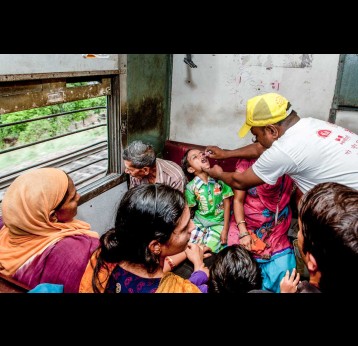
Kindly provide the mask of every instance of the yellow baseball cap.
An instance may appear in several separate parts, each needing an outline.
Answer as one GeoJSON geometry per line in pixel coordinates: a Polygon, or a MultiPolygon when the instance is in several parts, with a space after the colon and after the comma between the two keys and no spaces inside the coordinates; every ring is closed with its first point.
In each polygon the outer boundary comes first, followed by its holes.
{"type": "Polygon", "coordinates": [[[247,101],[246,118],[246,122],[241,128],[238,133],[239,137],[244,137],[250,130],[252,126],[256,126],[260,127],[265,126],[270,124],[274,124],[286,118],[292,110],[287,111],[288,100],[282,96],[276,93],[267,93],[252,98],[247,101]]]}

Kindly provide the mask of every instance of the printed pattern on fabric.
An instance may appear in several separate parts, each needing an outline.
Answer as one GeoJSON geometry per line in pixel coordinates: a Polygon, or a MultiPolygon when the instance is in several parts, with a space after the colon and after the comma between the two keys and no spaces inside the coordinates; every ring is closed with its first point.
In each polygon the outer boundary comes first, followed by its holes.
{"type": "MultiPolygon", "coordinates": [[[[292,217],[292,213],[289,205],[291,196],[294,186],[292,179],[288,176],[280,177],[274,185],[264,184],[248,189],[246,192],[244,203],[244,212],[247,229],[252,231],[263,241],[267,244],[267,247],[259,253],[254,253],[254,257],[259,264],[262,272],[263,282],[262,289],[268,290],[274,292],[279,292],[280,289],[279,284],[287,269],[291,272],[296,267],[296,263],[293,251],[293,246],[288,237],[288,231],[292,217]]],[[[228,245],[236,244],[240,244],[239,232],[234,213],[231,217],[228,238],[228,245]]],[[[236,171],[243,172],[253,165],[256,160],[239,159],[236,166],[236,171]]]]}
{"type": "Polygon", "coordinates": [[[233,189],[220,180],[217,181],[210,176],[206,185],[199,177],[195,177],[192,181],[187,184],[185,192],[185,196],[189,207],[198,206],[193,220],[196,227],[192,232],[190,241],[194,243],[207,245],[215,253],[219,252],[222,248],[226,247],[226,244],[221,244],[220,239],[220,235],[222,231],[224,223],[224,199],[233,196],[233,189]]]}
{"type": "Polygon", "coordinates": [[[155,278],[151,279],[138,276],[125,270],[118,265],[113,269],[113,270],[108,281],[107,286],[104,293],[155,293],[159,285],[161,278],[155,278]]]}
{"type": "MultiPolygon", "coordinates": [[[[259,257],[269,259],[276,254],[282,253],[286,249],[293,247],[289,240],[287,234],[292,218],[292,213],[289,205],[291,196],[294,186],[292,179],[287,176],[278,178],[277,183],[273,185],[265,184],[248,189],[245,197],[244,208],[246,227],[252,231],[261,239],[266,242],[268,246],[259,257]],[[275,218],[277,210],[277,223],[275,218]]],[[[228,245],[239,244],[239,233],[234,214],[231,215],[230,225],[228,239],[228,245]]],[[[248,160],[242,159],[237,161],[236,171],[243,172],[253,165],[256,160],[248,160]]]]}

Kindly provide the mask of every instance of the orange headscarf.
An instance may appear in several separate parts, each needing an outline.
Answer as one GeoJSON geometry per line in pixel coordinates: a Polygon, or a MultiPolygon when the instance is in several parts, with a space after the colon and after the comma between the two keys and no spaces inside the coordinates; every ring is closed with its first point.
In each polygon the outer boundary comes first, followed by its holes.
{"type": "Polygon", "coordinates": [[[2,205],[2,210],[4,225],[0,232],[0,273],[7,275],[13,275],[20,266],[33,256],[40,253],[45,250],[47,246],[58,241],[67,236],[80,235],[90,235],[88,236],[99,238],[99,234],[90,230],[90,225],[83,221],[74,219],[70,222],[64,223],[51,221],[50,216],[64,197],[68,188],[68,177],[62,170],[55,168],[41,168],[26,172],[14,180],[7,190],[3,198],[2,205]]]}

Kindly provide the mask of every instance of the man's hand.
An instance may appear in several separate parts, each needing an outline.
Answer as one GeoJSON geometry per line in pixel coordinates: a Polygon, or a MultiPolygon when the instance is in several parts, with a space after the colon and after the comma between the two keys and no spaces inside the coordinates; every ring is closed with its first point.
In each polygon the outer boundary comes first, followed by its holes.
{"type": "Polygon", "coordinates": [[[217,146],[207,146],[205,150],[205,155],[210,158],[215,159],[225,159],[226,157],[226,151],[222,149],[217,146]]]}
{"type": "Polygon", "coordinates": [[[202,168],[203,171],[207,173],[208,173],[209,176],[215,179],[220,179],[221,174],[223,171],[223,169],[218,165],[214,165],[213,167],[209,168],[202,168]]]}

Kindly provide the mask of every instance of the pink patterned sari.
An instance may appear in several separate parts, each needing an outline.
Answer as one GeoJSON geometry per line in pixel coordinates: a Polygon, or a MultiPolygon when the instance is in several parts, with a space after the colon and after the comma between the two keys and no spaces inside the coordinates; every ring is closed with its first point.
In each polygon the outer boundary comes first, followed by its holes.
{"type": "MultiPolygon", "coordinates": [[[[276,254],[278,254],[287,249],[292,247],[287,235],[288,230],[290,226],[292,215],[290,205],[290,199],[294,186],[293,180],[289,176],[285,175],[278,179],[275,185],[264,184],[247,190],[244,205],[244,210],[247,229],[252,230],[261,239],[269,245],[257,258],[269,259],[276,254]]],[[[238,234],[239,233],[234,214],[231,215],[230,225],[228,239],[228,245],[239,243],[238,234]]],[[[236,171],[242,172],[249,168],[256,160],[239,159],[236,165],[236,171]]]]}

